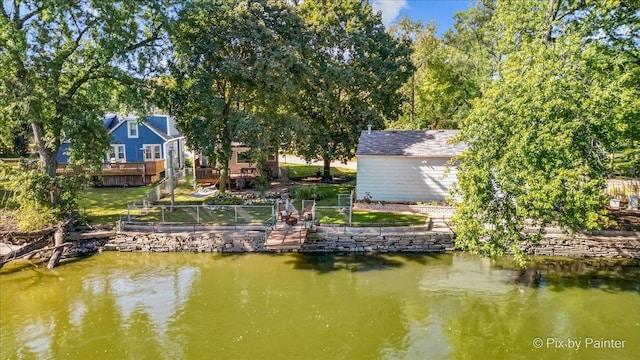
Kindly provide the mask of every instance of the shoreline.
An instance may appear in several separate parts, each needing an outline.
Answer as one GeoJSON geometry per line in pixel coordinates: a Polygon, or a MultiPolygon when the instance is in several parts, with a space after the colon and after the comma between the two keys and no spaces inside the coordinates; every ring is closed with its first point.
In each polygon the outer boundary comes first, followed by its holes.
{"type": "MultiPolygon", "coordinates": [[[[327,254],[402,254],[451,253],[456,252],[454,234],[444,229],[431,229],[427,227],[358,228],[322,226],[315,227],[305,234],[304,239],[298,237],[300,228],[291,227],[287,229],[293,238],[282,237],[281,246],[275,246],[267,240],[272,233],[283,229],[270,229],[264,226],[230,227],[203,227],[197,230],[172,227],[168,232],[157,226],[145,229],[139,228],[135,231],[89,231],[69,233],[65,241],[70,242],[63,255],[66,260],[105,251],[132,252],[179,252],[236,254],[243,253],[280,253],[327,254]]],[[[621,259],[640,260],[640,232],[616,231],[583,232],[571,235],[550,231],[538,244],[524,243],[520,247],[526,255],[581,259],[621,259]]],[[[18,249],[25,239],[4,239],[0,244],[0,255],[5,256],[18,249]]],[[[51,251],[44,251],[28,260],[48,259],[51,251]]]]}

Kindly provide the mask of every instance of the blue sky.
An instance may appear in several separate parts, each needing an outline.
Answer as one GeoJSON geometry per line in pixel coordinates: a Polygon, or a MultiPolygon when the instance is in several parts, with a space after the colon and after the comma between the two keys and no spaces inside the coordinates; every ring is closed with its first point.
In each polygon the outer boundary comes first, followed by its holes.
{"type": "Polygon", "coordinates": [[[438,27],[438,33],[441,34],[450,28],[453,28],[453,13],[467,9],[475,1],[470,0],[369,0],[374,9],[382,11],[383,22],[387,27],[405,15],[414,20],[420,20],[425,24],[434,19],[438,27]]]}

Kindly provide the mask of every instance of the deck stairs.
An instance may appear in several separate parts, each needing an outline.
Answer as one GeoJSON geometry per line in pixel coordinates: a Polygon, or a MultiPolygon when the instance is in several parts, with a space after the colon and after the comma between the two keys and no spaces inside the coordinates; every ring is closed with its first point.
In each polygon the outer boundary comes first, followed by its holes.
{"type": "Polygon", "coordinates": [[[303,225],[290,226],[283,223],[281,226],[275,226],[268,234],[266,242],[266,248],[270,251],[283,252],[298,251],[303,245],[308,233],[308,229],[303,225]]]}

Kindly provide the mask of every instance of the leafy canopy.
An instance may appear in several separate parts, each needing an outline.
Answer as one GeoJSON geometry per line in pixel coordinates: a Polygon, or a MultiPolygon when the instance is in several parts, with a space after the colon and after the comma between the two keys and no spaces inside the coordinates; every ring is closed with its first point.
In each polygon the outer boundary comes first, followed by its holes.
{"type": "MultiPolygon", "coordinates": [[[[597,229],[606,223],[602,190],[606,174],[607,154],[615,142],[624,137],[626,128],[637,126],[627,109],[634,106],[638,89],[625,79],[637,72],[638,66],[629,61],[620,61],[638,51],[616,45],[617,40],[599,34],[616,34],[628,24],[629,17],[615,21],[607,20],[619,10],[608,2],[597,2],[588,6],[582,3],[530,0],[525,3],[498,2],[492,22],[495,30],[495,42],[501,58],[496,76],[483,91],[483,96],[475,101],[470,114],[464,121],[459,140],[465,141],[469,148],[459,158],[459,193],[462,199],[454,219],[459,245],[484,255],[499,255],[510,249],[519,255],[521,240],[537,240],[551,224],[569,231],[597,229]]],[[[634,42],[622,41],[637,48],[638,38],[634,42]]]]}
{"type": "Polygon", "coordinates": [[[467,116],[470,110],[472,100],[480,96],[482,86],[489,80],[495,65],[492,47],[490,21],[493,11],[488,1],[481,2],[465,11],[458,12],[454,15],[455,29],[448,30],[441,36],[437,36],[435,23],[422,24],[413,22],[407,18],[402,19],[389,30],[397,37],[410,39],[413,51],[411,58],[416,70],[413,76],[403,85],[402,92],[409,95],[410,101],[404,104],[402,116],[396,121],[388,125],[392,128],[411,129],[457,128],[461,120],[467,116]]]}
{"type": "Polygon", "coordinates": [[[172,92],[171,111],[178,116],[178,127],[186,136],[191,147],[202,152],[225,171],[231,154],[232,143],[237,140],[252,148],[255,153],[265,158],[267,147],[276,142],[287,120],[286,112],[288,101],[296,92],[299,78],[304,77],[305,67],[302,60],[305,44],[304,26],[293,7],[283,1],[261,0],[254,1],[240,0],[219,1],[192,1],[184,5],[174,25],[172,39],[176,48],[173,72],[176,82],[172,92]]]}
{"type": "Polygon", "coordinates": [[[298,99],[297,114],[300,118],[300,123],[292,135],[294,152],[308,160],[325,160],[325,174],[327,176],[330,160],[348,160],[354,156],[361,130],[370,125],[376,128],[382,128],[386,119],[393,120],[399,115],[402,96],[398,90],[411,74],[413,67],[410,61],[410,48],[407,42],[390,36],[385,30],[379,15],[374,14],[369,3],[357,0],[324,1],[316,0],[306,0],[300,6],[299,11],[313,35],[311,43],[313,53],[309,58],[312,73],[298,99]]]}
{"type": "Polygon", "coordinates": [[[49,188],[49,202],[54,209],[66,190],[59,181],[54,181],[57,165],[56,156],[63,141],[70,141],[70,163],[99,167],[109,143],[109,138],[101,120],[106,110],[118,110],[108,105],[116,103],[122,107],[140,105],[144,78],[155,73],[167,10],[164,0],[145,1],[123,0],[107,1],[17,0],[3,2],[0,11],[0,141],[9,145],[14,139],[14,133],[28,133],[40,157],[39,169],[34,170],[47,174],[44,178],[38,175],[30,176],[22,191],[26,192],[41,185],[49,188]]]}

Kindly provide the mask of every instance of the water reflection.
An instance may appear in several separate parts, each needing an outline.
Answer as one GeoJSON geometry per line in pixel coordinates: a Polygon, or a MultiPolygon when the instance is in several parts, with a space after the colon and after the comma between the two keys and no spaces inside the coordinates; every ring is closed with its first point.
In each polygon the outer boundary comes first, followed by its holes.
{"type": "Polygon", "coordinates": [[[59,268],[54,273],[30,268],[0,276],[0,359],[30,358],[101,359],[145,358],[170,359],[230,358],[234,359],[277,358],[362,359],[471,358],[623,358],[633,358],[640,350],[640,280],[638,262],[608,262],[538,259],[525,271],[506,261],[494,262],[461,253],[433,255],[277,255],[133,254],[107,253],[59,268]],[[605,352],[534,348],[531,341],[537,337],[627,339],[627,347],[605,352]]]}
{"type": "MultiPolygon", "coordinates": [[[[582,259],[578,260],[565,258],[534,258],[528,265],[526,269],[519,269],[512,280],[515,283],[533,287],[543,286],[555,291],[561,291],[572,287],[589,288],[595,288],[612,292],[625,291],[640,292],[640,262],[627,259],[582,259]]],[[[514,269],[515,265],[506,259],[495,264],[494,268],[507,269],[514,269]]]]}
{"type": "Polygon", "coordinates": [[[432,261],[440,261],[451,258],[447,255],[439,254],[353,254],[335,254],[331,253],[325,254],[311,254],[298,253],[290,255],[290,259],[285,263],[292,264],[294,269],[299,270],[313,270],[321,274],[344,270],[361,272],[367,271],[390,270],[404,266],[408,262],[413,262],[424,265],[432,261]]]}

